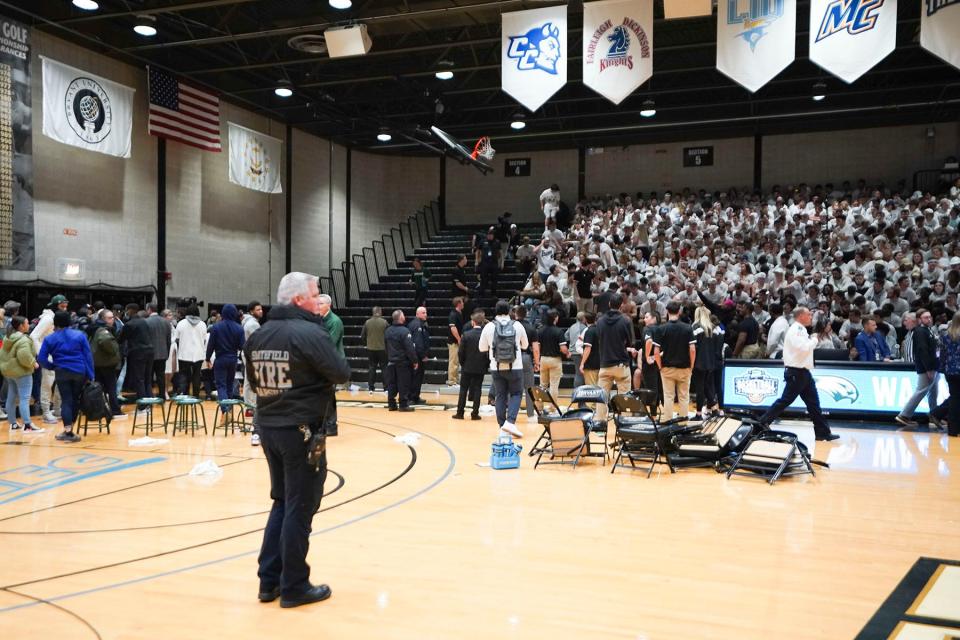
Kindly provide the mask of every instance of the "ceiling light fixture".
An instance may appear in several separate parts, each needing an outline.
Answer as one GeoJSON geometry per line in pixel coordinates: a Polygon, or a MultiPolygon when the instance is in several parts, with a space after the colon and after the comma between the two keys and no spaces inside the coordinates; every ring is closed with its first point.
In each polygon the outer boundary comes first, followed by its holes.
{"type": "Polygon", "coordinates": [[[377,136],[377,140],[384,143],[392,141],[392,136],[389,132],[388,128],[384,127],[381,127],[380,131],[377,136]]]}
{"type": "Polygon", "coordinates": [[[151,15],[138,15],[136,18],[136,23],[133,29],[139,35],[147,37],[152,37],[157,34],[156,21],[156,17],[151,15]]]}
{"type": "Polygon", "coordinates": [[[275,95],[282,98],[287,98],[293,96],[293,91],[289,81],[285,80],[280,80],[274,90],[275,95]]]}
{"type": "Polygon", "coordinates": [[[513,116],[510,124],[511,128],[518,131],[524,129],[526,125],[525,118],[524,114],[518,112],[513,116]]]}
{"type": "Polygon", "coordinates": [[[352,0],[329,0],[329,4],[332,8],[340,10],[344,10],[352,8],[352,0]]]}
{"type": "Polygon", "coordinates": [[[88,11],[93,11],[99,9],[99,4],[94,0],[72,0],[72,4],[76,7],[83,10],[88,11]]]}
{"type": "Polygon", "coordinates": [[[826,84],[822,82],[818,82],[813,85],[812,99],[819,102],[825,99],[826,95],[826,84]]]}
{"type": "Polygon", "coordinates": [[[655,103],[652,99],[648,99],[643,102],[642,107],[639,113],[640,117],[649,118],[655,116],[657,112],[655,103]]]}
{"type": "Polygon", "coordinates": [[[438,64],[438,69],[435,73],[435,77],[440,80],[449,80],[453,78],[454,74],[452,70],[454,66],[454,63],[448,60],[441,60],[438,64]]]}

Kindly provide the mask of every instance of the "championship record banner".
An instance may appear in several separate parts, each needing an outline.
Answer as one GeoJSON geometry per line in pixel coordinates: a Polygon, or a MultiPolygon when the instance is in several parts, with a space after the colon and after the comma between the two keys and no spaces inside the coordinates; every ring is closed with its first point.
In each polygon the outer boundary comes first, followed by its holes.
{"type": "Polygon", "coordinates": [[[811,0],[811,10],[809,36],[810,59],[819,66],[848,83],[852,83],[893,51],[896,44],[897,0],[811,0]]]}
{"type": "Polygon", "coordinates": [[[30,31],[27,26],[0,16],[0,268],[15,270],[33,271],[35,267],[32,155],[32,115],[30,52],[30,31]]]}
{"type": "Polygon", "coordinates": [[[567,83],[567,9],[566,5],[545,8],[502,14],[502,89],[533,113],[567,83]]]}
{"type": "Polygon", "coordinates": [[[653,25],[653,0],[610,0],[602,2],[584,3],[583,74],[583,83],[615,104],[619,104],[652,75],[653,25]]]}
{"type": "Polygon", "coordinates": [[[955,67],[960,68],[960,0],[921,0],[921,27],[920,40],[921,46],[955,67]]]}
{"type": "Polygon", "coordinates": [[[752,92],[756,92],[793,61],[795,57],[796,23],[796,0],[719,0],[717,23],[717,69],[752,92]]]}

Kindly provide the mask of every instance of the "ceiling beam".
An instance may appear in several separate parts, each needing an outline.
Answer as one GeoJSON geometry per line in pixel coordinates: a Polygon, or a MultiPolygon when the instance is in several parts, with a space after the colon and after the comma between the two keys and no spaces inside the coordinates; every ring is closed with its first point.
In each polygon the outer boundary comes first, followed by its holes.
{"type": "Polygon", "coordinates": [[[200,1],[152,8],[144,8],[140,9],[107,13],[97,13],[81,16],[60,21],[60,24],[68,25],[98,21],[116,18],[143,15],[159,15],[213,8],[222,6],[265,1],[263,0],[204,0],[200,1]]]}

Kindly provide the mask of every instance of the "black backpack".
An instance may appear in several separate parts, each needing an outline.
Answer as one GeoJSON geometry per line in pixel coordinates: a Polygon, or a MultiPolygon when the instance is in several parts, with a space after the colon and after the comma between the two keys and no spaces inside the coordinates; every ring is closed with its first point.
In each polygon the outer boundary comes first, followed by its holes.
{"type": "Polygon", "coordinates": [[[88,420],[93,420],[98,421],[105,418],[109,422],[112,416],[109,407],[108,399],[101,384],[92,380],[84,385],[81,392],[80,405],[81,410],[88,420]]]}
{"type": "Polygon", "coordinates": [[[511,368],[516,356],[516,323],[512,320],[505,323],[495,320],[494,336],[492,342],[492,347],[495,361],[499,368],[511,368]]]}

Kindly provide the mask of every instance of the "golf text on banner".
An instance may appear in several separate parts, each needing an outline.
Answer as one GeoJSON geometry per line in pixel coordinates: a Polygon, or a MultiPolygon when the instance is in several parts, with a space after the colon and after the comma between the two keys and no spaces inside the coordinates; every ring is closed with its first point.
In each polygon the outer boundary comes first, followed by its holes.
{"type": "Polygon", "coordinates": [[[610,0],[584,4],[583,81],[589,87],[615,104],[619,104],[652,75],[653,30],[653,0],[610,0]]]}
{"type": "Polygon", "coordinates": [[[282,155],[282,141],[231,122],[227,124],[229,129],[229,180],[233,183],[254,190],[269,193],[282,193],[280,160],[282,155]]]}
{"type": "Polygon", "coordinates": [[[717,22],[717,69],[752,92],[756,92],[793,61],[795,57],[796,23],[796,0],[719,0],[717,22]]]}
{"type": "Polygon", "coordinates": [[[131,138],[134,89],[41,56],[42,60],[43,110],[43,134],[65,144],[120,157],[129,158],[131,154],[131,138]]]}
{"type": "Polygon", "coordinates": [[[567,9],[566,5],[502,14],[502,89],[532,112],[537,109],[567,83],[567,9]]]}
{"type": "Polygon", "coordinates": [[[921,25],[920,42],[922,47],[955,67],[960,68],[960,0],[921,0],[921,25]]]}
{"type": "Polygon", "coordinates": [[[897,0],[811,0],[811,10],[809,36],[810,59],[816,64],[848,83],[852,83],[893,51],[896,44],[897,0]]]}

